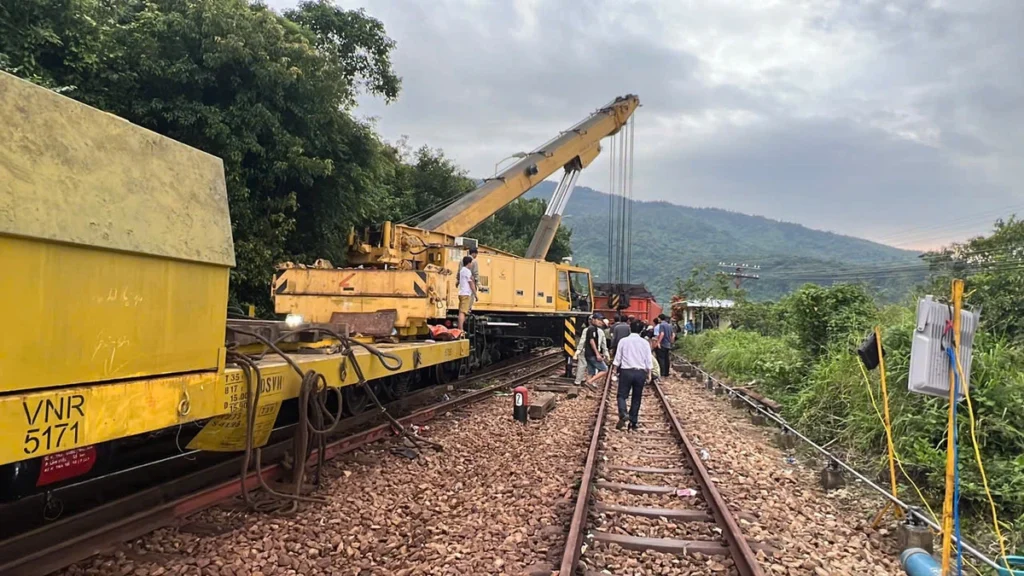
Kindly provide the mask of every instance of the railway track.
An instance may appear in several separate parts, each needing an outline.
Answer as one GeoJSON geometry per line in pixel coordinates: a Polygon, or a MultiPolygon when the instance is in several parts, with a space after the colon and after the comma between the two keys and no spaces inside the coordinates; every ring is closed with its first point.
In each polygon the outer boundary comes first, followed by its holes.
{"type": "Polygon", "coordinates": [[[639,431],[614,430],[617,414],[614,383],[608,379],[603,389],[559,574],[592,576],[612,574],[632,574],[642,567],[646,573],[661,574],[713,573],[746,576],[763,576],[763,571],[731,512],[711,479],[698,451],[689,439],[659,385],[645,387],[639,431]]]}
{"type": "MultiPolygon", "coordinates": [[[[242,479],[237,475],[241,462],[240,457],[230,459],[210,467],[131,494],[34,530],[0,541],[0,574],[7,576],[43,576],[120,544],[176,522],[185,517],[238,496],[242,490],[242,479]]],[[[404,426],[422,424],[436,416],[489,398],[495,392],[518,386],[563,366],[560,350],[518,362],[459,381],[452,397],[415,410],[397,419],[404,426]],[[487,382],[526,370],[522,374],[491,384],[487,382]]],[[[390,422],[368,427],[372,422],[368,415],[354,417],[359,423],[347,424],[340,436],[328,443],[323,457],[327,460],[392,435],[390,422]],[[351,431],[359,424],[365,425],[359,431],[351,431]]],[[[260,483],[259,475],[268,483],[283,477],[285,470],[278,464],[271,464],[249,474],[244,481],[249,490],[257,490],[260,483]]],[[[280,459],[291,446],[291,439],[264,448],[264,456],[271,461],[280,459]]],[[[314,465],[322,457],[314,450],[307,464],[314,465]]],[[[411,397],[424,396],[420,392],[411,397]]]]}

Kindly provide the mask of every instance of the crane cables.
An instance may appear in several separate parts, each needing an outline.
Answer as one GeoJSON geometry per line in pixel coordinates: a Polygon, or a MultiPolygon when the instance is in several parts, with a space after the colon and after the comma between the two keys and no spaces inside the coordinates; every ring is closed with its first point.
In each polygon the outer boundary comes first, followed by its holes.
{"type": "Polygon", "coordinates": [[[621,291],[623,285],[630,283],[631,273],[633,187],[634,117],[618,132],[610,138],[608,240],[607,267],[608,281],[613,285],[616,292],[621,291]]]}

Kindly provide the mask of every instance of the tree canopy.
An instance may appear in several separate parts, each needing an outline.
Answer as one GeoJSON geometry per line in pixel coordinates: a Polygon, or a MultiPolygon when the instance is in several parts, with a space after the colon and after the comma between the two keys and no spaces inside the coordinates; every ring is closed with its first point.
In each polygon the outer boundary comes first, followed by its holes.
{"type": "Polygon", "coordinates": [[[1019,342],[1024,342],[1024,257],[1024,221],[1012,216],[1008,219],[995,221],[992,235],[977,237],[962,243],[955,243],[940,250],[928,253],[924,257],[929,263],[933,277],[928,287],[929,293],[943,295],[948,293],[952,278],[963,278],[965,282],[965,304],[983,307],[982,322],[988,332],[1019,342]]]}
{"type": "MultiPolygon", "coordinates": [[[[412,154],[382,141],[369,124],[352,116],[358,94],[372,94],[390,102],[399,96],[401,82],[390,61],[396,46],[380,21],[359,10],[344,10],[325,0],[307,1],[282,14],[243,0],[35,0],[31,2],[0,2],[0,68],[224,159],[238,267],[232,273],[232,302],[257,303],[264,313],[270,308],[268,284],[275,264],[285,260],[310,261],[321,257],[344,263],[346,237],[350,228],[401,219],[472,188],[473,184],[441,151],[423,148],[412,154]]],[[[516,248],[522,213],[537,210],[517,207],[498,217],[481,234],[491,230],[498,248],[516,248]]],[[[567,253],[567,232],[559,233],[567,253]]]]}

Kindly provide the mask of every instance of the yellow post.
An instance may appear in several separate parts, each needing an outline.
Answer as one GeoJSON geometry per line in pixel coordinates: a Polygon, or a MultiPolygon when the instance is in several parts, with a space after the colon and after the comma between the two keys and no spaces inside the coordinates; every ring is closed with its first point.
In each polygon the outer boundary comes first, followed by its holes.
{"type": "MultiPolygon", "coordinates": [[[[950,572],[950,562],[952,547],[953,515],[953,498],[955,466],[954,454],[955,450],[953,425],[956,406],[955,371],[951,369],[949,376],[949,404],[947,442],[946,481],[942,523],[942,576],[948,576],[950,572]]],[[[960,319],[963,291],[963,280],[956,279],[952,281],[953,327],[954,354],[959,353],[961,323],[960,319]]]]}
{"type": "MultiPolygon", "coordinates": [[[[874,329],[878,353],[884,416],[884,423],[887,442],[891,488],[893,497],[898,499],[896,470],[895,465],[895,452],[892,431],[887,391],[886,372],[882,348],[882,341],[880,329],[877,325],[874,329]]],[[[901,517],[902,511],[897,507],[894,512],[897,518],[901,517]]]]}

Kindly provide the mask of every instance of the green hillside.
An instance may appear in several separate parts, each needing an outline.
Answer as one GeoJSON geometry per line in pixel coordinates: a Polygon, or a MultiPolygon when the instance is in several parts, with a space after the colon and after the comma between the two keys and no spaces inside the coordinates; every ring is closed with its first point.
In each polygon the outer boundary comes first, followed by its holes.
{"type": "MultiPolygon", "coordinates": [[[[664,202],[636,201],[633,207],[632,281],[645,283],[663,302],[674,292],[676,278],[688,276],[693,267],[702,263],[735,262],[761,265],[759,281],[745,281],[744,287],[752,299],[773,299],[809,281],[831,285],[830,273],[848,274],[850,270],[862,271],[867,267],[915,266],[920,263],[916,252],[903,250],[857,238],[811,229],[801,225],[712,208],[692,208],[664,202]]],[[[572,229],[572,245],[575,261],[592,269],[600,282],[607,268],[607,222],[609,206],[609,195],[586,187],[577,187],[566,209],[564,224],[572,229]]],[[[881,300],[897,300],[924,278],[924,266],[897,274],[890,271],[873,274],[868,280],[881,300]]],[[[528,193],[527,197],[550,198],[555,183],[543,182],[528,193]]]]}

